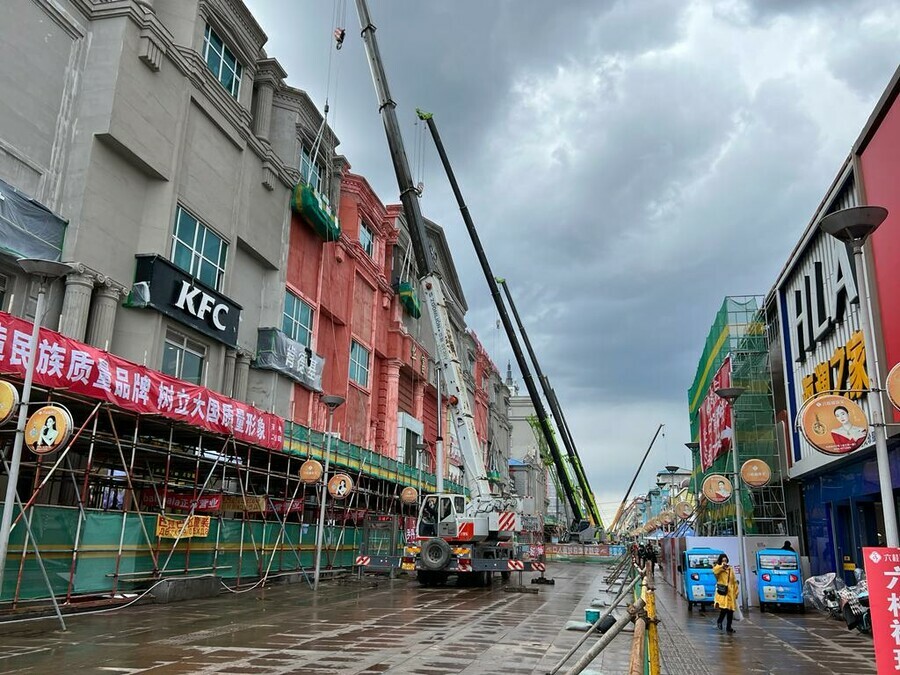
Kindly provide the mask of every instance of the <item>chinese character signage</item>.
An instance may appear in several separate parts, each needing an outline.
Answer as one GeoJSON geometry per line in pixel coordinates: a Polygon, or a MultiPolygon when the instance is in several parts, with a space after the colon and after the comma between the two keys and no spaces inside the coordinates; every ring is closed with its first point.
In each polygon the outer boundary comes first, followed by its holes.
{"type": "Polygon", "coordinates": [[[714,377],[710,386],[706,397],[700,407],[700,452],[701,466],[704,471],[710,467],[718,456],[728,451],[731,445],[732,433],[730,412],[727,402],[714,392],[719,389],[731,387],[731,364],[729,356],[723,363],[714,377]]]}
{"type": "Polygon", "coordinates": [[[300,343],[290,338],[281,331],[274,328],[258,328],[257,356],[254,364],[257,368],[277,371],[291,378],[308,389],[318,392],[322,391],[322,375],[325,359],[300,343]]]}
{"type": "Polygon", "coordinates": [[[155,255],[137,255],[135,282],[126,304],[132,307],[150,307],[198,331],[231,347],[236,347],[238,329],[242,308],[233,301],[195,279],[165,259],[155,255]]]}
{"type": "Polygon", "coordinates": [[[210,521],[210,516],[190,516],[185,523],[184,519],[169,518],[161,515],[157,515],[156,536],[160,538],[166,538],[179,539],[197,537],[207,537],[209,533],[210,521]]]}
{"type": "Polygon", "coordinates": [[[900,548],[874,547],[863,547],[863,553],[875,650],[877,673],[900,672],[900,548]]]}
{"type": "Polygon", "coordinates": [[[862,331],[855,331],[846,343],[837,347],[829,358],[813,366],[812,372],[803,377],[802,381],[804,401],[818,394],[836,391],[844,393],[849,398],[855,400],[860,399],[869,388],[869,381],[866,368],[866,350],[862,331]]]}
{"type": "MultiPolygon", "coordinates": [[[[245,403],[217,394],[204,387],[185,382],[42,328],[37,349],[34,380],[39,385],[105,401],[132,412],[156,415],[195,426],[217,434],[234,436],[236,440],[276,450],[283,449],[283,419],[273,414],[261,411],[245,403]]],[[[0,374],[11,374],[23,379],[31,355],[30,342],[32,323],[0,311],[0,374]]]]}

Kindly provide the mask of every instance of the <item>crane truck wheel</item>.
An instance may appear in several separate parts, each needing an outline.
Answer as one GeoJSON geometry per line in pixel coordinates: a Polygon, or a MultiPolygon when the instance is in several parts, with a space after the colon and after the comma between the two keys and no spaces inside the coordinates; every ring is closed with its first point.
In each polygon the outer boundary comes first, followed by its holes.
{"type": "Polygon", "coordinates": [[[423,566],[429,570],[437,571],[445,568],[450,559],[451,551],[449,544],[441,538],[431,538],[425,542],[421,549],[421,561],[423,566]]]}

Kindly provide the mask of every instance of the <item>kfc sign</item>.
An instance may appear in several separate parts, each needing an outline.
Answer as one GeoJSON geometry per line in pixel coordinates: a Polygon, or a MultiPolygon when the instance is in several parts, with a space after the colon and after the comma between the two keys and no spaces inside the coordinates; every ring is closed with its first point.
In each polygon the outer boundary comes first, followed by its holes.
{"type": "Polygon", "coordinates": [[[182,280],[181,286],[175,306],[180,309],[203,321],[209,321],[218,331],[224,331],[228,328],[223,322],[223,317],[227,318],[230,307],[223,303],[218,303],[215,298],[199,288],[193,287],[190,282],[182,280]]]}
{"type": "Polygon", "coordinates": [[[237,334],[242,308],[231,300],[190,276],[167,260],[156,255],[137,255],[135,283],[125,305],[132,307],[150,307],[206,335],[232,347],[237,346],[237,334]]]}

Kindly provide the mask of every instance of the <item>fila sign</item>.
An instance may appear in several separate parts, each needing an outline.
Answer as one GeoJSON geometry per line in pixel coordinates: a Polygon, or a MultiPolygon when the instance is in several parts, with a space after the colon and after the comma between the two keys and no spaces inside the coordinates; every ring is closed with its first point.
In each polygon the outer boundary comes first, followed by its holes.
{"type": "Polygon", "coordinates": [[[167,260],[157,255],[137,255],[135,282],[125,306],[136,307],[150,307],[216,340],[234,348],[237,343],[237,335],[242,307],[235,302],[195,279],[167,260]]]}

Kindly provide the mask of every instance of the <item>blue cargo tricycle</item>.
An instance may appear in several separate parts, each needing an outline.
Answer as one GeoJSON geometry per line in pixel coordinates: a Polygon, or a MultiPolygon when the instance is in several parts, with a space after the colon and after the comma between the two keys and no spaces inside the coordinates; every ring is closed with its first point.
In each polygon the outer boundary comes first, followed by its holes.
{"type": "Polygon", "coordinates": [[[760,611],[765,611],[776,605],[792,606],[803,610],[804,604],[802,588],[803,584],[799,555],[795,551],[782,549],[761,549],[756,552],[757,589],[760,607],[760,611]]]}
{"type": "Polygon", "coordinates": [[[723,552],[717,549],[702,547],[688,549],[684,552],[682,564],[678,567],[683,576],[684,593],[688,603],[688,612],[692,611],[693,605],[698,605],[702,612],[707,605],[712,605],[715,598],[716,581],[712,569],[717,559],[723,552]]]}

